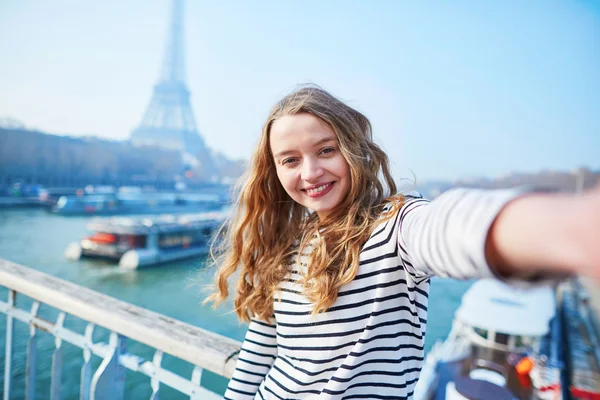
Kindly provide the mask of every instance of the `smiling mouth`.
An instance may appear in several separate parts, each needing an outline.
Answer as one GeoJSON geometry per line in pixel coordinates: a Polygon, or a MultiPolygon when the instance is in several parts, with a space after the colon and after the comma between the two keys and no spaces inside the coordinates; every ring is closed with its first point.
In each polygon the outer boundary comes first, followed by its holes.
{"type": "Polygon", "coordinates": [[[334,183],[335,182],[330,182],[328,183],[323,184],[319,185],[316,185],[306,189],[301,189],[309,196],[314,197],[318,197],[327,193],[331,188],[334,183]]]}

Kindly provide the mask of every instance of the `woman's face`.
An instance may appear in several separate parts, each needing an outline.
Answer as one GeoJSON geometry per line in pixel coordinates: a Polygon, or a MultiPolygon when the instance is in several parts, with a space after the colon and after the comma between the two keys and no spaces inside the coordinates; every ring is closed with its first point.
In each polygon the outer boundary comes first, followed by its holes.
{"type": "Polygon", "coordinates": [[[340,204],[347,194],[350,188],[350,169],[337,144],[336,135],[332,128],[326,123],[311,114],[303,113],[294,115],[286,115],[274,121],[271,127],[269,142],[279,180],[287,193],[296,202],[316,212],[321,219],[327,216],[340,204]]]}

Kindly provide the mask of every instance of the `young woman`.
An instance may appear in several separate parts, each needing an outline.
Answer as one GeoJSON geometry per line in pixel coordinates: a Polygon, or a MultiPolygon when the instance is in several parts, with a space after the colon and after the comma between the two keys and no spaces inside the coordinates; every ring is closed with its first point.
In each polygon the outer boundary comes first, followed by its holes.
{"type": "Polygon", "coordinates": [[[242,185],[234,217],[229,221],[227,239],[223,241],[217,276],[217,292],[210,298],[218,303],[229,295],[228,278],[237,271],[235,309],[240,319],[250,323],[225,399],[297,399],[312,398],[351,399],[411,399],[424,359],[424,341],[430,276],[439,276],[460,279],[492,277],[508,280],[534,280],[579,273],[600,277],[600,251],[596,241],[600,234],[600,189],[596,189],[577,198],[560,194],[541,194],[521,189],[489,191],[469,189],[452,189],[433,201],[398,194],[389,170],[387,155],[372,141],[371,124],[366,117],[318,87],[309,86],[298,89],[280,101],[271,112],[242,185]]]}

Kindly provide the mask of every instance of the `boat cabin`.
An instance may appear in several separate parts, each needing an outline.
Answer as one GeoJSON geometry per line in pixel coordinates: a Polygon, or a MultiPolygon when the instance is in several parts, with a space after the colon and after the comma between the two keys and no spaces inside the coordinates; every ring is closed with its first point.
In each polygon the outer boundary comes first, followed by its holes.
{"type": "Polygon", "coordinates": [[[516,352],[525,352],[535,346],[539,346],[541,339],[550,331],[550,322],[555,314],[556,307],[553,290],[549,287],[540,287],[521,290],[511,287],[509,291],[504,283],[493,280],[482,280],[473,285],[463,296],[462,302],[455,315],[455,324],[460,325],[461,330],[468,335],[471,341],[483,347],[505,351],[516,352]]]}

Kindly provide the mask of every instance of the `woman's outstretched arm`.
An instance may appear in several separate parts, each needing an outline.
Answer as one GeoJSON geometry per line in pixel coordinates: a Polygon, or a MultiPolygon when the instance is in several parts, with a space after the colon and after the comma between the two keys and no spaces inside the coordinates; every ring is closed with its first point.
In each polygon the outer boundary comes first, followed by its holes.
{"type": "Polygon", "coordinates": [[[574,274],[579,274],[600,278],[600,186],[580,196],[555,193],[539,193],[525,188],[490,190],[460,188],[449,190],[431,202],[423,199],[410,199],[400,211],[398,244],[399,252],[407,271],[416,278],[435,276],[465,279],[498,277],[513,282],[525,280],[552,280],[574,274]]]}
{"type": "Polygon", "coordinates": [[[501,210],[491,227],[486,242],[486,257],[490,265],[501,277],[529,278],[544,274],[557,275],[580,274],[600,280],[600,184],[578,196],[563,193],[543,194],[527,194],[510,202],[501,210]]]}

